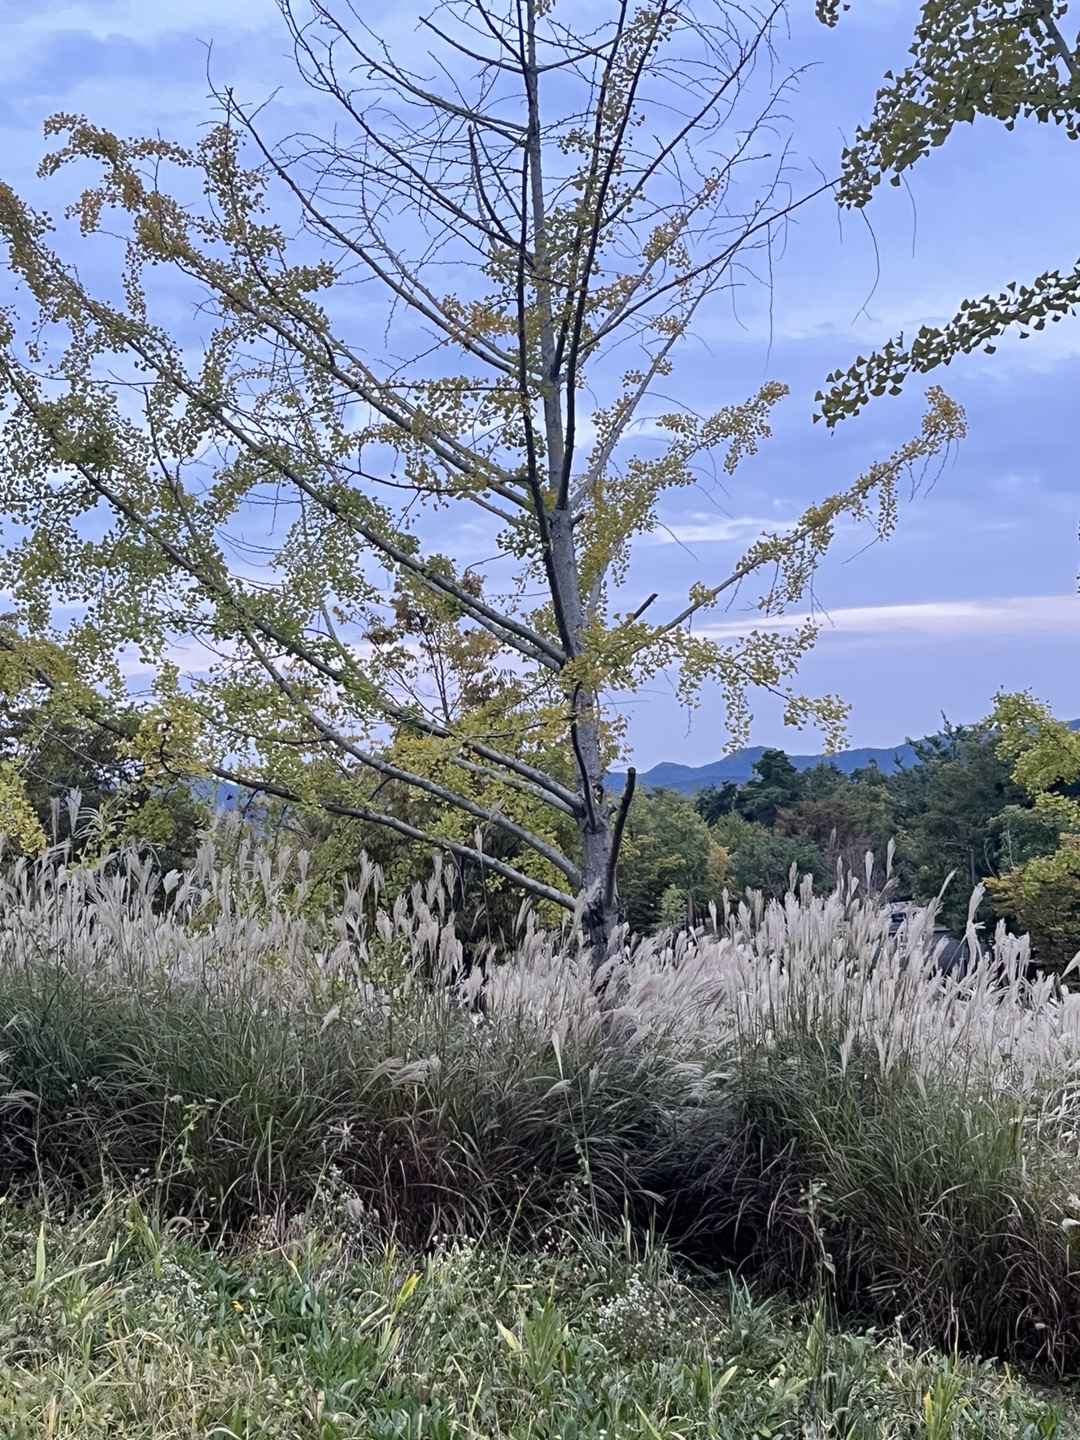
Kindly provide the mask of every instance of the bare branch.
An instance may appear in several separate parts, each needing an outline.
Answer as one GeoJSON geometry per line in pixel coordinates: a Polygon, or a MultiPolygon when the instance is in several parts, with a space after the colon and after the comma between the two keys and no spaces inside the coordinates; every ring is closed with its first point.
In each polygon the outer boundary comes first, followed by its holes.
{"type": "Polygon", "coordinates": [[[614,828],[611,853],[605,878],[605,903],[610,905],[614,896],[618,861],[626,822],[635,790],[637,774],[636,768],[631,766],[627,768],[624,790],[614,828]]]}
{"type": "Polygon", "coordinates": [[[419,23],[460,54],[480,63],[482,67],[507,71],[516,75],[520,73],[518,67],[507,62],[471,49],[439,27],[428,17],[421,17],[419,23]]]}
{"type": "Polygon", "coordinates": [[[300,695],[296,688],[272,661],[251,633],[245,636],[250,649],[276,686],[298,712],[337,750],[388,779],[396,780],[474,818],[495,826],[529,847],[563,874],[574,889],[580,888],[581,874],[577,867],[558,850],[502,813],[498,807],[485,807],[429,778],[396,765],[362,749],[316,712],[300,695]]]}
{"type": "Polygon", "coordinates": [[[836,180],[825,182],[776,211],[771,210],[763,215],[756,209],[754,219],[748,222],[737,238],[703,262],[697,264],[651,291],[640,300],[627,306],[600,325],[590,338],[590,349],[595,349],[630,317],[654,305],[659,298],[677,289],[681,289],[694,280],[729,263],[754,235],[775,227],[779,221],[785,219],[810,202],[835,188],[836,180]]]}
{"type": "MultiPolygon", "coordinates": [[[[433,849],[446,851],[458,857],[468,859],[511,882],[527,893],[572,912],[578,907],[575,897],[537,880],[503,861],[487,855],[479,849],[425,830],[402,820],[388,811],[368,806],[326,801],[320,803],[319,808],[330,814],[374,823],[433,849]]],[[[212,766],[211,773],[217,778],[245,788],[255,793],[265,793],[301,806],[311,804],[285,787],[265,779],[259,779],[219,766],[212,766]]]]}
{"type": "MultiPolygon", "coordinates": [[[[381,61],[357,45],[351,34],[339,23],[326,6],[314,3],[314,8],[321,19],[355,55],[369,73],[379,76],[395,89],[407,94],[431,107],[469,122],[482,125],[504,135],[509,140],[520,139],[526,128],[513,122],[499,120],[469,107],[457,105],[445,96],[425,89],[412,80],[404,69],[388,60],[381,61]]],[[[377,132],[360,119],[355,109],[318,59],[291,16],[291,6],[287,1],[280,6],[290,26],[294,41],[312,63],[318,76],[330,94],[346,106],[368,136],[381,145],[377,132]]]]}
{"type": "MultiPolygon", "coordinates": [[[[618,166],[627,129],[631,121],[638,86],[652,45],[643,46],[640,60],[626,89],[620,122],[609,147],[602,175],[598,178],[600,153],[610,74],[623,32],[628,0],[621,0],[610,56],[604,70],[597,99],[590,171],[585,183],[585,211],[591,207],[592,221],[588,229],[582,273],[587,278],[593,269],[603,230],[603,214],[611,182],[618,166]]],[[[589,296],[588,283],[580,286],[571,322],[564,320],[554,346],[553,371],[559,374],[569,333],[565,386],[566,404],[564,450],[558,488],[558,505],[564,509],[568,504],[576,432],[576,396],[582,334],[589,296]]],[[[653,39],[658,34],[666,9],[662,2],[654,12],[652,29],[653,39]]],[[[571,276],[579,256],[582,236],[579,229],[570,258],[571,276]]]]}
{"type": "Polygon", "coordinates": [[[474,335],[449,315],[428,287],[424,286],[417,275],[398,266],[399,279],[384,266],[370,248],[361,244],[335,223],[329,215],[315,204],[314,196],[295,181],[289,167],[281,162],[267,144],[250,116],[238,104],[228,91],[222,97],[228,109],[241,123],[278,179],[287,186],[313,224],[358,259],[397,296],[426,319],[443,330],[467,352],[497,369],[511,375],[516,373],[513,357],[474,335]]]}

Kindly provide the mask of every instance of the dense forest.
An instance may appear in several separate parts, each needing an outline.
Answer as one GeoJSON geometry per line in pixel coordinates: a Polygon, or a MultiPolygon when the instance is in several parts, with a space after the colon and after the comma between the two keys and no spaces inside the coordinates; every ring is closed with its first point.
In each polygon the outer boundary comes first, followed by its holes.
{"type": "MultiPolygon", "coordinates": [[[[816,889],[828,891],[835,885],[838,865],[862,875],[868,851],[875,856],[873,884],[883,885],[888,842],[894,842],[893,895],[926,904],[940,895],[940,920],[962,933],[973,889],[986,885],[976,918],[989,933],[1000,919],[1014,932],[1030,934],[1036,959],[1048,968],[1061,968],[1080,948],[1080,876],[1057,865],[1041,881],[1036,861],[1068,852],[1066,826],[1014,778],[1013,767],[1001,752],[1001,736],[988,724],[945,724],[941,733],[913,742],[916,762],[887,774],[873,764],[846,774],[828,762],[799,772],[782,749],[767,749],[756,763],[749,783],[706,787],[691,798],[663,789],[635,796],[624,873],[624,892],[632,925],[640,929],[681,922],[713,900],[724,885],[735,893],[750,888],[778,898],[788,889],[792,872],[811,876],[816,889]]],[[[1062,785],[1060,791],[1075,798],[1077,786],[1062,785]]]]}

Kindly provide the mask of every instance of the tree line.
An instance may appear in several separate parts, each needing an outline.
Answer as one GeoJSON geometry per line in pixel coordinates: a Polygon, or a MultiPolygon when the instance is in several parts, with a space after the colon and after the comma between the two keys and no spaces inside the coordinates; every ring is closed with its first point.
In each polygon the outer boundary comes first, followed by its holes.
{"type": "MultiPolygon", "coordinates": [[[[694,920],[726,889],[737,895],[750,888],[777,899],[787,892],[793,875],[812,878],[816,890],[834,887],[839,867],[862,876],[868,852],[875,856],[871,885],[884,886],[887,846],[894,844],[891,896],[926,904],[939,899],[939,919],[955,933],[962,934],[973,889],[986,886],[975,920],[991,935],[999,920],[1015,933],[1029,933],[1036,961],[1047,968],[1062,969],[1080,949],[1080,852],[1070,812],[1080,798],[1080,772],[1033,778],[1001,723],[987,720],[973,724],[945,723],[939,733],[914,742],[915,761],[886,774],[875,762],[846,774],[827,761],[799,772],[783,749],[765,749],[747,783],[705,787],[692,797],[661,788],[634,797],[626,846],[623,887],[631,923],[641,931],[694,920]]],[[[1037,746],[1075,749],[1074,733],[1024,700],[1032,723],[1021,729],[1020,746],[1026,758],[1037,746]]],[[[1017,702],[1012,698],[999,700],[999,710],[1017,702]]]]}

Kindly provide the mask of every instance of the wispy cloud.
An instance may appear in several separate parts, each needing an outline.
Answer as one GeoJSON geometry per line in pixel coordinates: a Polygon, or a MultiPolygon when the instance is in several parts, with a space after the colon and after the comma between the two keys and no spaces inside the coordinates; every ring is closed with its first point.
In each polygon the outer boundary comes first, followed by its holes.
{"type": "Polygon", "coordinates": [[[843,607],[811,616],[807,611],[766,621],[755,613],[740,620],[713,622],[702,628],[706,634],[718,639],[745,634],[750,628],[793,629],[813,618],[821,625],[823,634],[874,636],[884,644],[918,638],[937,640],[989,637],[1080,633],[1080,594],[1064,594],[921,602],[914,603],[843,607]]]}
{"type": "Polygon", "coordinates": [[[735,541],[744,542],[764,532],[781,532],[791,529],[796,522],[792,520],[781,520],[774,517],[746,516],[721,516],[706,514],[694,514],[684,519],[660,526],[644,538],[642,543],[650,545],[718,543],[735,541]]]}
{"type": "Polygon", "coordinates": [[[3,26],[8,57],[33,50],[42,41],[51,41],[60,33],[68,32],[99,40],[133,40],[144,43],[177,33],[263,28],[274,23],[274,9],[266,0],[157,0],[151,5],[142,0],[115,0],[104,4],[99,0],[45,1],[27,9],[20,6],[17,25],[3,26]]]}

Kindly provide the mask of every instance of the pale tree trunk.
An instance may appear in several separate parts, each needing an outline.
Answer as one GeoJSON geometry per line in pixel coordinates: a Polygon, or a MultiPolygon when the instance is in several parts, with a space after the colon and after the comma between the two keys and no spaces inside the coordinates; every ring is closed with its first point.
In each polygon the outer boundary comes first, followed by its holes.
{"type": "MultiPolygon", "coordinates": [[[[618,818],[614,823],[605,790],[598,698],[576,685],[567,697],[570,710],[570,736],[582,808],[578,821],[581,849],[582,890],[585,907],[582,921],[592,950],[592,963],[594,974],[609,959],[623,916],[618,894],[616,870],[626,812],[633,792],[633,772],[628,780],[618,818]]],[[[557,505],[549,523],[552,566],[573,651],[580,654],[584,617],[570,511],[557,505]]]]}
{"type": "MultiPolygon", "coordinates": [[[[542,394],[545,485],[536,484],[533,492],[541,534],[546,530],[546,564],[560,641],[571,665],[585,650],[586,619],[570,498],[574,447],[572,378],[559,360],[552,300],[543,163],[542,126],[535,32],[537,0],[528,0],[523,65],[528,106],[527,148],[532,227],[532,279],[537,299],[541,366],[545,382],[542,394]]],[[[581,852],[583,926],[591,948],[594,975],[612,956],[612,949],[622,918],[615,870],[622,825],[613,828],[605,788],[598,697],[574,683],[568,689],[569,731],[582,810],[578,818],[581,852]]],[[[533,476],[539,482],[537,455],[530,445],[533,476]]],[[[523,347],[520,359],[524,376],[526,357],[523,347]]]]}

